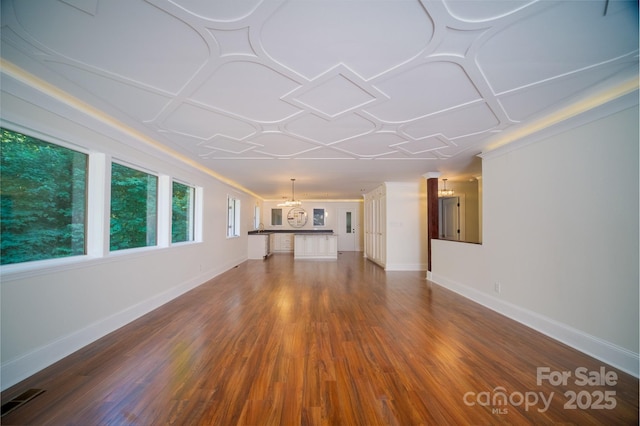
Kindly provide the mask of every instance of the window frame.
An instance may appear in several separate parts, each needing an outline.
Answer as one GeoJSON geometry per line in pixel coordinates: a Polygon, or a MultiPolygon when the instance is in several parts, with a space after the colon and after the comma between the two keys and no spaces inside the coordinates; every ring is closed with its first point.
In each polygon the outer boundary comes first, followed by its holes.
{"type": "Polygon", "coordinates": [[[171,245],[192,243],[196,241],[197,219],[197,205],[198,207],[197,196],[198,190],[196,186],[184,182],[178,179],[171,179],[170,192],[170,213],[169,218],[170,232],[169,241],[171,245]],[[189,189],[190,199],[187,216],[188,216],[190,222],[187,226],[188,230],[188,239],[181,241],[174,241],[173,235],[174,225],[174,188],[176,184],[181,185],[189,189]]]}
{"type": "Polygon", "coordinates": [[[281,208],[271,208],[271,225],[274,226],[282,226],[283,222],[283,209],[281,208]],[[279,223],[275,223],[273,219],[277,217],[279,217],[279,223]],[[277,212],[275,211],[280,211],[280,214],[275,216],[274,217],[274,212],[277,212]]]}
{"type": "Polygon", "coordinates": [[[260,225],[262,224],[261,217],[261,207],[257,202],[254,208],[254,229],[260,229],[260,225]]]}
{"type": "Polygon", "coordinates": [[[316,227],[324,227],[326,226],[326,222],[327,212],[325,208],[313,208],[313,226],[316,227]],[[322,211],[322,213],[319,219],[317,221],[316,214],[317,211],[322,211]]]}
{"type": "MultiPolygon", "coordinates": [[[[109,203],[104,208],[110,219],[112,213],[113,196],[112,192],[113,182],[113,165],[115,164],[155,177],[156,182],[155,225],[154,231],[155,237],[155,244],[117,249],[112,249],[111,244],[112,237],[111,228],[111,219],[107,227],[106,234],[108,253],[111,254],[134,250],[146,250],[161,247],[162,240],[161,231],[162,206],[161,202],[163,194],[161,190],[161,177],[159,173],[150,170],[116,158],[112,158],[107,178],[109,189],[109,203]]],[[[147,233],[150,231],[147,227],[147,233]]]]}
{"type": "Polygon", "coordinates": [[[240,198],[233,195],[227,194],[227,227],[226,238],[236,238],[240,237],[241,233],[241,202],[240,198]]]}
{"type": "Polygon", "coordinates": [[[29,269],[43,265],[67,264],[71,262],[76,262],[78,259],[87,258],[90,249],[89,232],[89,224],[92,212],[91,211],[92,198],[90,184],[90,171],[91,151],[83,147],[60,139],[54,136],[10,123],[0,119],[0,128],[10,132],[20,134],[39,141],[45,144],[53,145],[85,156],[84,175],[84,209],[83,213],[84,217],[83,244],[83,253],[40,259],[30,260],[0,265],[3,274],[10,271],[16,270],[29,269]]]}
{"type": "Polygon", "coordinates": [[[174,174],[176,169],[169,166],[170,174],[154,171],[141,163],[123,160],[115,155],[106,147],[94,147],[77,136],[58,131],[52,133],[16,123],[0,117],[0,127],[13,132],[18,133],[83,154],[87,156],[85,179],[85,247],[84,254],[0,265],[3,283],[48,275],[54,273],[108,263],[123,257],[134,258],[148,255],[158,250],[189,244],[199,244],[203,242],[203,228],[204,188],[174,174]],[[113,162],[157,177],[158,191],[157,219],[156,223],[157,241],[156,245],[110,251],[111,168],[113,162]],[[172,179],[195,189],[193,241],[170,244],[171,206],[171,185],[172,179]]]}

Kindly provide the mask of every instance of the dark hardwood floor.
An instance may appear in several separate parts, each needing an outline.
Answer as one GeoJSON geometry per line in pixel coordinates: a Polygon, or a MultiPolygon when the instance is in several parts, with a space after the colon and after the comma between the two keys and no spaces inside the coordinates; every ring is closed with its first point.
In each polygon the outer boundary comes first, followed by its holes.
{"type": "Polygon", "coordinates": [[[362,253],[341,253],[337,261],[293,261],[293,256],[275,255],[264,261],[250,260],[75,353],[2,393],[3,404],[29,389],[41,389],[45,392],[3,417],[2,424],[71,425],[246,425],[368,425],[555,424],[638,424],[638,380],[425,280],[422,272],[386,272],[361,258],[362,253]],[[560,380],[562,372],[571,372],[564,385],[560,380]],[[590,378],[589,385],[582,382],[583,375],[590,378]]]}

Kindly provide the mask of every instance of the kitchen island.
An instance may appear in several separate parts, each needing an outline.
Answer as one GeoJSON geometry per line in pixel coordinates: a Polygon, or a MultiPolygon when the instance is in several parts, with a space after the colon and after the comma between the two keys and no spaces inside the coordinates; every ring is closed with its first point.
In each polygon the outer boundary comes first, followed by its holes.
{"type": "Polygon", "coordinates": [[[337,235],[330,233],[295,233],[294,238],[294,259],[337,259],[337,235]]]}
{"type": "Polygon", "coordinates": [[[273,253],[293,253],[295,259],[337,259],[337,237],[332,230],[327,229],[319,230],[308,230],[268,229],[266,230],[257,230],[248,232],[249,238],[249,259],[265,259],[273,253]]]}

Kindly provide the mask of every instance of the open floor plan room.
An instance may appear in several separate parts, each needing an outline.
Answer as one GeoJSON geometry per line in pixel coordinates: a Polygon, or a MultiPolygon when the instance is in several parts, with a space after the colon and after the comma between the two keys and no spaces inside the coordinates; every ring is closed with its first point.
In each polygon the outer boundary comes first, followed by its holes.
{"type": "Polygon", "coordinates": [[[32,388],[44,391],[2,417],[2,424],[149,425],[153,424],[254,425],[333,425],[556,424],[638,424],[638,380],[633,377],[424,279],[424,272],[386,272],[357,252],[340,252],[337,261],[295,261],[291,255],[276,254],[265,260],[248,260],[6,390],[2,395],[3,405],[32,388]]]}

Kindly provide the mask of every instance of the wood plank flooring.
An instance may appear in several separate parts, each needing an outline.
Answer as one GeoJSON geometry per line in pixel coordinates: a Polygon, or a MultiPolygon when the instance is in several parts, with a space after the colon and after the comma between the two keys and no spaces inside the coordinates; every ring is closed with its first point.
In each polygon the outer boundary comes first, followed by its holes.
{"type": "Polygon", "coordinates": [[[45,389],[44,393],[1,418],[2,425],[237,425],[411,425],[512,424],[638,424],[638,380],[431,283],[420,272],[386,272],[362,258],[362,253],[340,253],[338,261],[294,261],[290,255],[275,255],[266,260],[250,260],[92,344],[2,393],[3,404],[28,389],[45,389]],[[618,376],[615,384],[583,385],[579,368],[618,376]],[[571,372],[566,384],[554,381],[563,372],[571,372]],[[537,383],[538,368],[548,368],[546,378],[537,383]]]}

